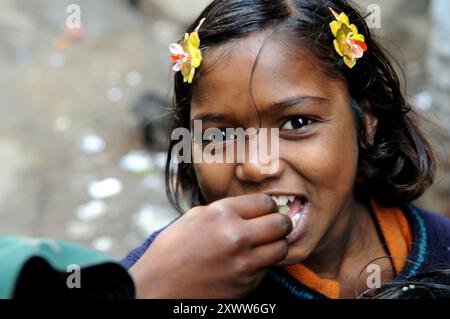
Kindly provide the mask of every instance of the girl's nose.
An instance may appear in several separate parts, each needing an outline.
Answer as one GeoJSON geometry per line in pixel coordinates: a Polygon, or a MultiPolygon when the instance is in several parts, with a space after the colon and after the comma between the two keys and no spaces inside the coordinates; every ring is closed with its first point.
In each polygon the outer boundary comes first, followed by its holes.
{"type": "Polygon", "coordinates": [[[243,163],[237,164],[235,174],[238,179],[244,182],[260,183],[268,179],[278,178],[282,176],[286,166],[285,162],[278,158],[274,159],[272,157],[270,164],[266,163],[260,163],[262,162],[253,160],[251,161],[247,160],[243,163]]]}

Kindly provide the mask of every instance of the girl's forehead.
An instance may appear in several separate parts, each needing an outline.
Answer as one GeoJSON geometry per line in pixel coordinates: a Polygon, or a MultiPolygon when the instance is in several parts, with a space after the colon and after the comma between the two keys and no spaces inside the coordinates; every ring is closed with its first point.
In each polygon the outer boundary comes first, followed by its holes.
{"type": "Polygon", "coordinates": [[[252,95],[257,105],[270,105],[287,97],[302,95],[315,96],[327,98],[347,90],[345,86],[325,74],[320,66],[320,61],[306,49],[295,47],[284,38],[267,32],[259,32],[209,50],[205,52],[202,67],[199,74],[199,78],[194,87],[191,107],[193,111],[214,108],[248,105],[252,104],[252,95]]]}

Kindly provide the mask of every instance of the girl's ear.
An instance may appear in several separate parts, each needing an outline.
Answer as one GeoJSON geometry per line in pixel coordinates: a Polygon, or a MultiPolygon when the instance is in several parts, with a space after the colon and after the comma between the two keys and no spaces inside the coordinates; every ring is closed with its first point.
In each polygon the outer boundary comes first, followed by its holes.
{"type": "Polygon", "coordinates": [[[362,104],[363,104],[364,117],[365,139],[370,146],[373,146],[375,139],[376,134],[378,125],[378,120],[374,114],[370,103],[368,100],[364,100],[362,104]]]}

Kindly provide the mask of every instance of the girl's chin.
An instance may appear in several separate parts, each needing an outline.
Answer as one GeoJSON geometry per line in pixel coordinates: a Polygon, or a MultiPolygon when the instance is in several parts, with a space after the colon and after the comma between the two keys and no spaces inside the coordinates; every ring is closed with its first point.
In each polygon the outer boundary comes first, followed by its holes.
{"type": "Polygon", "coordinates": [[[303,263],[309,257],[311,252],[313,249],[301,245],[291,244],[289,248],[287,257],[286,258],[281,264],[283,266],[289,266],[303,263]]]}

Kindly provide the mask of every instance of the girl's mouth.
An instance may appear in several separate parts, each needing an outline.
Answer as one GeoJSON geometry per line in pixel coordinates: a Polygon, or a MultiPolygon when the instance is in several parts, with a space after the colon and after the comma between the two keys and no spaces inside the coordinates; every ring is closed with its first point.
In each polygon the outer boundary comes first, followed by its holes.
{"type": "Polygon", "coordinates": [[[301,236],[306,228],[305,227],[305,222],[309,212],[309,203],[306,197],[302,196],[295,196],[291,195],[281,196],[273,196],[272,194],[271,198],[276,202],[278,208],[278,212],[283,214],[289,216],[292,221],[293,225],[293,229],[291,233],[287,236],[287,239],[290,244],[298,240],[301,236]]]}

